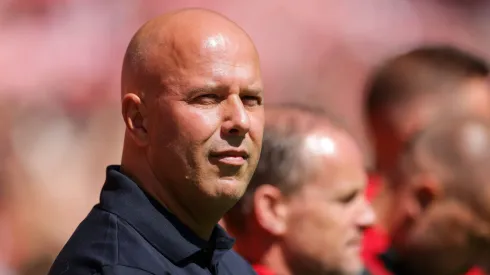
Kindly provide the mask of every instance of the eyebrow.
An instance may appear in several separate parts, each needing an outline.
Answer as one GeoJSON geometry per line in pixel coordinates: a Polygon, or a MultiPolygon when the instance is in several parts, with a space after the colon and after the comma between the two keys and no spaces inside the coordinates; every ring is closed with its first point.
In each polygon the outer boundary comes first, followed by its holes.
{"type": "MultiPolygon", "coordinates": [[[[204,85],[206,86],[196,87],[190,88],[190,93],[193,95],[197,94],[206,93],[220,92],[225,91],[229,89],[229,86],[225,85],[204,85]]],[[[240,88],[240,93],[252,94],[253,95],[259,95],[263,94],[263,90],[262,88],[250,87],[240,88]]]]}
{"type": "Polygon", "coordinates": [[[247,94],[259,95],[263,94],[263,90],[262,88],[248,87],[240,90],[242,91],[240,92],[249,93],[247,94]]]}

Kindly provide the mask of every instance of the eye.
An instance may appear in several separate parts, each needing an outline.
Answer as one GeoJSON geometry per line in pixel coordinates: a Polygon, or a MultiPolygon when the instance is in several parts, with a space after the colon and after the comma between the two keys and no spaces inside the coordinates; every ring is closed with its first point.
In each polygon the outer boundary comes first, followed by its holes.
{"type": "Polygon", "coordinates": [[[356,199],[358,197],[359,193],[358,191],[354,191],[342,197],[341,197],[339,201],[344,204],[346,204],[350,203],[356,199]]]}
{"type": "Polygon", "coordinates": [[[243,96],[242,98],[242,102],[247,106],[254,106],[261,105],[262,103],[262,99],[260,97],[256,96],[243,96]]]}
{"type": "Polygon", "coordinates": [[[220,96],[216,94],[204,94],[196,97],[193,101],[197,104],[207,105],[216,104],[220,102],[221,100],[220,96]]]}

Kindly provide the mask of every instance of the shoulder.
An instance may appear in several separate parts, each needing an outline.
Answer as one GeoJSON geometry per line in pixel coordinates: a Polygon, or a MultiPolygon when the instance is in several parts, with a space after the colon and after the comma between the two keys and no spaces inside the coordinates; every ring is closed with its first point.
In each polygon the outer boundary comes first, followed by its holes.
{"type": "MultiPolygon", "coordinates": [[[[118,272],[108,274],[126,274],[119,271],[128,269],[141,270],[150,268],[154,266],[158,266],[159,270],[166,270],[167,263],[162,255],[133,227],[126,221],[115,214],[99,208],[95,206],[86,218],[82,222],[75,231],[58,256],[52,266],[50,275],[67,274],[107,274],[105,273],[100,273],[103,267],[108,272],[114,270],[118,272]]],[[[140,274],[135,272],[127,274],[140,274]]]]}
{"type": "Polygon", "coordinates": [[[237,253],[235,251],[231,250],[225,254],[220,264],[224,266],[225,269],[231,272],[230,274],[235,274],[246,275],[251,274],[255,275],[256,273],[250,264],[237,253]]]}
{"type": "Polygon", "coordinates": [[[101,266],[115,264],[115,258],[117,254],[117,225],[118,221],[117,217],[96,207],[94,207],[88,215],[80,224],[65,245],[54,262],[51,268],[50,274],[97,274],[100,270],[101,266]]]}

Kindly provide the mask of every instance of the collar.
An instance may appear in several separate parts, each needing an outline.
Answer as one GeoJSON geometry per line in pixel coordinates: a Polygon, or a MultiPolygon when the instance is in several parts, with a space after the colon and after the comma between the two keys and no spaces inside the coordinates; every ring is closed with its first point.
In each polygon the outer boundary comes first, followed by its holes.
{"type": "Polygon", "coordinates": [[[120,166],[115,165],[107,167],[106,174],[106,180],[101,193],[99,207],[107,211],[115,214],[120,218],[124,220],[132,226],[161,253],[174,263],[178,263],[200,252],[215,254],[210,257],[213,262],[219,260],[218,258],[233,247],[234,239],[229,236],[221,226],[216,225],[209,241],[202,240],[194,232],[181,222],[162,205],[153,198],[144,192],[135,182],[125,175],[121,173],[120,166]],[[218,253],[213,253],[218,249],[218,253]]]}
{"type": "Polygon", "coordinates": [[[399,269],[398,258],[396,253],[393,248],[390,248],[383,253],[379,255],[378,256],[379,259],[383,264],[387,271],[391,272],[393,274],[400,274],[399,269]]]}

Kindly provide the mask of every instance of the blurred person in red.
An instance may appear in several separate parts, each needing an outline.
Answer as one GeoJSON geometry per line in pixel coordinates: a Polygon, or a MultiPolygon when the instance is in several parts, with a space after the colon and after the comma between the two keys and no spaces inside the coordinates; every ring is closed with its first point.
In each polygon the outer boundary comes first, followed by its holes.
{"type": "MultiPolygon", "coordinates": [[[[390,247],[401,246],[410,247],[410,243],[403,237],[406,231],[414,230],[414,226],[420,221],[424,211],[413,213],[410,205],[403,198],[404,193],[399,192],[399,185],[395,185],[392,178],[393,171],[403,149],[416,133],[426,128],[428,124],[449,114],[471,114],[484,118],[490,118],[490,90],[488,84],[489,70],[484,60],[462,50],[448,46],[428,46],[418,48],[389,60],[375,72],[367,88],[366,108],[368,121],[372,134],[376,157],[376,170],[382,184],[382,201],[378,204],[379,227],[367,233],[364,241],[363,256],[367,268],[375,275],[390,274],[391,261],[381,260],[379,255],[390,247]],[[386,247],[378,245],[383,242],[384,235],[382,229],[387,230],[386,247]]],[[[412,202],[417,203],[420,211],[425,201],[416,195],[419,190],[412,190],[411,195],[419,199],[412,202]]],[[[474,263],[474,255],[470,253],[464,256],[465,266],[474,263]]],[[[465,274],[461,270],[450,274],[465,274]]],[[[447,248],[451,249],[451,243],[448,239],[447,248]]],[[[448,219],[452,216],[446,213],[448,219]]],[[[445,273],[430,273],[434,274],[447,274],[445,273]]],[[[447,261],[453,260],[450,256],[447,261]]],[[[476,270],[474,274],[480,274],[476,270]]]]}
{"type": "Polygon", "coordinates": [[[235,250],[251,262],[259,275],[278,274],[276,275],[359,274],[363,268],[359,253],[363,231],[374,222],[374,213],[363,195],[367,179],[360,150],[351,136],[337,123],[322,111],[296,105],[279,105],[266,108],[266,124],[262,151],[258,166],[244,197],[224,217],[227,229],[236,239],[235,250]]]}

